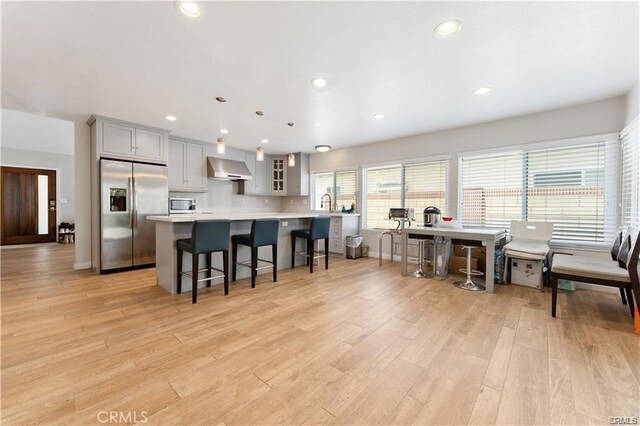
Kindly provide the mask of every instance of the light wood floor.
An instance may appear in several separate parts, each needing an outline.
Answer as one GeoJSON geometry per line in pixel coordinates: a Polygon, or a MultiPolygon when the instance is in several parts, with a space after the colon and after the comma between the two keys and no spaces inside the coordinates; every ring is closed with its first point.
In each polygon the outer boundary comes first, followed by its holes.
{"type": "Polygon", "coordinates": [[[305,268],[280,272],[278,283],[270,283],[269,275],[261,276],[254,291],[245,279],[231,286],[231,295],[225,298],[220,287],[201,292],[198,305],[191,305],[189,294],[171,296],[155,286],[154,269],[99,276],[72,271],[73,249],[67,245],[2,250],[2,424],[97,424],[100,411],[131,413],[149,424],[495,424],[608,424],[609,416],[638,416],[640,369],[640,336],[633,333],[629,312],[616,295],[582,291],[559,295],[559,319],[550,317],[550,294],[516,286],[499,286],[496,295],[471,293],[456,289],[447,281],[400,278],[398,263],[378,267],[376,259],[353,261],[332,259],[330,271],[319,269],[311,276],[305,268]]]}

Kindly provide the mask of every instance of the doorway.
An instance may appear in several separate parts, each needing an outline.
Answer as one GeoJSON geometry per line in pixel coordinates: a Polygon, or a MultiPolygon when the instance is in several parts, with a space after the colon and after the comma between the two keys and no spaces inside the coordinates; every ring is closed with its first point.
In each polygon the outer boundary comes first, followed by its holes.
{"type": "Polygon", "coordinates": [[[56,170],[50,170],[15,167],[0,167],[0,206],[2,222],[1,221],[0,245],[56,242],[56,170]]]}

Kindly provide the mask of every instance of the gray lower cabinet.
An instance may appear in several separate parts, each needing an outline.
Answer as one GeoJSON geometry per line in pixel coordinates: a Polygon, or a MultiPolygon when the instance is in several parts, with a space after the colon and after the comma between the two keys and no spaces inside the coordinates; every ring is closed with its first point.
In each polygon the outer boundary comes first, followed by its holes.
{"type": "Polygon", "coordinates": [[[169,139],[169,146],[168,178],[170,191],[195,192],[206,192],[207,188],[206,150],[204,145],[197,143],[188,142],[184,140],[179,140],[169,139]]]}
{"type": "Polygon", "coordinates": [[[345,253],[345,241],[347,236],[359,235],[359,215],[353,215],[348,215],[332,216],[331,220],[329,238],[329,252],[344,255],[345,253]]]}
{"type": "Polygon", "coordinates": [[[96,153],[101,158],[110,158],[161,164],[166,164],[168,157],[168,139],[169,131],[135,124],[115,119],[93,115],[87,123],[92,127],[91,133],[96,145],[96,153]]]}
{"type": "Polygon", "coordinates": [[[286,183],[287,190],[286,194],[289,196],[310,196],[309,163],[309,154],[301,153],[294,153],[295,162],[295,166],[287,166],[286,183]]]}
{"type": "Polygon", "coordinates": [[[266,155],[264,161],[257,161],[256,154],[254,153],[245,153],[245,162],[252,176],[252,180],[238,182],[238,195],[270,195],[269,188],[269,174],[267,171],[270,159],[266,155]]]}

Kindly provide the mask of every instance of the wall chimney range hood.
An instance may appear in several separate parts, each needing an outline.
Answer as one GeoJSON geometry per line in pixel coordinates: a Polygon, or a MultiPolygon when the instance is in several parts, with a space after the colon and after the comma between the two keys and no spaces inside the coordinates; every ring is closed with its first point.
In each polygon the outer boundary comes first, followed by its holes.
{"type": "Polygon", "coordinates": [[[215,157],[207,157],[207,176],[214,179],[232,181],[241,181],[252,180],[252,176],[245,162],[241,161],[238,161],[215,157]]]}

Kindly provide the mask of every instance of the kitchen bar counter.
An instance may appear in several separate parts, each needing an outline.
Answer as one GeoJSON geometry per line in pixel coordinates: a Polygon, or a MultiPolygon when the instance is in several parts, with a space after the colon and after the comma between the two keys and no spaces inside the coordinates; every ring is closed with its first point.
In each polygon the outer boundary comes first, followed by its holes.
{"type": "MultiPolygon", "coordinates": [[[[176,240],[191,237],[192,222],[196,220],[215,220],[224,219],[231,220],[231,235],[240,234],[246,234],[250,232],[252,220],[263,218],[276,218],[280,220],[278,243],[278,269],[291,268],[291,239],[290,234],[292,230],[308,228],[310,224],[310,219],[320,214],[310,212],[301,213],[217,213],[179,214],[168,216],[151,216],[147,219],[155,222],[156,242],[156,265],[157,285],[172,294],[177,294],[177,259],[176,240]]],[[[250,258],[250,248],[239,245],[238,254],[238,261],[244,261],[250,258]]],[[[258,285],[268,285],[271,281],[271,269],[259,270],[259,275],[268,274],[268,278],[258,278],[258,285]]],[[[259,258],[271,259],[271,247],[260,247],[259,252],[259,258]]],[[[213,257],[212,265],[217,268],[222,269],[222,253],[215,253],[213,257]]],[[[249,277],[249,267],[238,266],[237,279],[249,277]]],[[[189,278],[183,276],[183,292],[191,292],[191,283],[189,278]]],[[[185,252],[183,262],[185,270],[190,270],[190,254],[185,252]]],[[[219,279],[212,282],[213,291],[223,291],[215,287],[223,281],[219,279]]],[[[296,265],[307,263],[303,257],[298,257],[296,265]]],[[[206,283],[201,281],[199,288],[205,287],[206,283]]],[[[235,286],[231,286],[231,294],[235,286]]],[[[203,259],[201,265],[205,264],[203,259]]]]}

